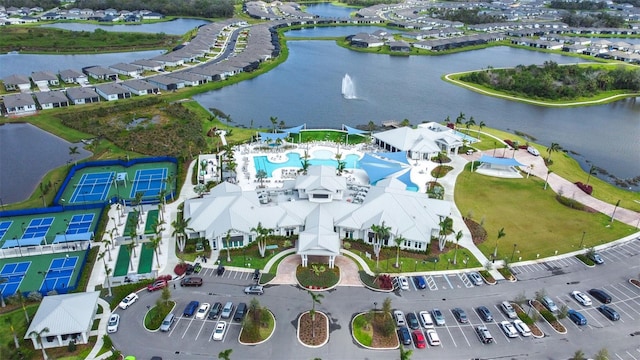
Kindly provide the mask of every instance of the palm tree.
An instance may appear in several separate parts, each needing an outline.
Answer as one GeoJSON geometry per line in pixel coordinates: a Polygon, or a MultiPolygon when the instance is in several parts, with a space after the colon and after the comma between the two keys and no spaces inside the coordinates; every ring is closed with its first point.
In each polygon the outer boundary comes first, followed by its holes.
{"type": "Polygon", "coordinates": [[[160,245],[161,241],[161,237],[157,236],[155,236],[150,240],[150,244],[153,249],[156,256],[156,263],[158,264],[158,268],[160,266],[159,259],[160,245]]]}
{"type": "Polygon", "coordinates": [[[261,188],[264,187],[263,182],[266,177],[267,179],[267,175],[266,171],[261,169],[262,170],[258,170],[256,174],[256,180],[257,178],[260,182],[260,186],[261,188]]]}
{"type": "Polygon", "coordinates": [[[126,243],[126,248],[129,254],[129,258],[130,267],[131,271],[135,270],[133,268],[132,254],[134,259],[136,256],[135,247],[136,249],[136,245],[133,241],[127,244],[126,243]]]}
{"type": "Polygon", "coordinates": [[[463,123],[466,118],[465,114],[461,112],[460,113],[456,119],[456,128],[463,123]]]}
{"type": "Polygon", "coordinates": [[[399,268],[399,255],[400,245],[406,240],[403,236],[399,235],[397,235],[394,237],[394,241],[397,247],[396,261],[395,266],[397,268],[399,268]]]}
{"type": "Polygon", "coordinates": [[[451,122],[450,117],[448,114],[447,116],[444,120],[445,124],[446,122],[447,124],[451,122]]]}
{"type": "Polygon", "coordinates": [[[230,356],[233,350],[234,349],[228,349],[221,351],[218,355],[218,359],[225,360],[230,360],[230,356]]]}
{"type": "Polygon", "coordinates": [[[315,313],[316,315],[315,308],[316,304],[320,305],[321,303],[320,299],[324,298],[324,295],[320,293],[317,293],[307,290],[308,294],[311,296],[312,300],[312,308],[310,311],[310,313],[312,321],[312,338],[315,338],[315,313]]]}
{"type": "Polygon", "coordinates": [[[337,173],[340,177],[341,176],[346,166],[346,162],[342,160],[341,161],[342,155],[341,153],[337,153],[335,156],[335,157],[337,161],[337,173]]]}
{"type": "Polygon", "coordinates": [[[273,117],[270,117],[270,122],[272,123],[273,127],[273,133],[275,133],[277,128],[278,123],[278,119],[279,118],[271,116],[273,117]]]}
{"type": "Polygon", "coordinates": [[[562,149],[560,145],[558,143],[552,142],[550,146],[550,147],[547,148],[548,156],[546,162],[549,163],[550,163],[551,159],[551,156],[552,152],[557,152],[561,150],[562,149]]]}
{"type": "Polygon", "coordinates": [[[5,324],[6,322],[12,334],[14,342],[15,348],[17,349],[20,347],[19,342],[17,336],[17,334],[13,325],[12,319],[10,316],[6,316],[8,317],[5,317],[5,324]]]}
{"type": "Polygon", "coordinates": [[[494,260],[497,256],[498,246],[498,241],[503,237],[506,235],[504,231],[504,228],[501,228],[498,232],[495,246],[493,254],[493,255],[494,260]]]}
{"type": "Polygon", "coordinates": [[[172,236],[175,236],[180,252],[183,252],[186,245],[187,230],[194,231],[193,229],[189,227],[189,223],[191,220],[191,218],[184,219],[183,213],[179,213],[177,217],[171,224],[173,228],[172,236]]]}
{"type": "Polygon", "coordinates": [[[441,220],[439,224],[439,250],[441,251],[443,250],[446,243],[446,239],[447,235],[453,231],[453,220],[449,217],[444,217],[446,218],[441,218],[441,220]]]}
{"type": "Polygon", "coordinates": [[[547,170],[547,174],[544,185],[544,188],[546,191],[548,182],[549,175],[554,171],[550,170],[547,170]]]}
{"type": "Polygon", "coordinates": [[[370,133],[374,131],[372,130],[375,130],[376,126],[374,122],[373,121],[369,121],[369,122],[367,126],[368,130],[370,133]]]}
{"type": "Polygon", "coordinates": [[[591,176],[597,174],[597,171],[595,165],[591,165],[589,171],[588,180],[587,178],[586,186],[588,186],[590,181],[591,176]]]}
{"type": "Polygon", "coordinates": [[[478,132],[477,130],[478,134],[479,134],[479,133],[482,129],[482,128],[486,126],[486,125],[484,121],[480,121],[479,125],[478,126],[478,132]]]}
{"type": "Polygon", "coordinates": [[[602,349],[598,351],[594,357],[594,360],[608,360],[610,359],[608,351],[606,348],[602,348],[602,349]]]}
{"type": "Polygon", "coordinates": [[[108,266],[105,260],[105,252],[102,252],[98,254],[97,259],[103,261],[103,265],[105,270],[105,276],[107,280],[107,285],[109,293],[109,297],[111,297],[112,296],[111,291],[111,286],[109,276],[111,272],[111,270],[108,266]]]}
{"type": "Polygon", "coordinates": [[[455,236],[456,240],[456,246],[454,252],[454,257],[453,264],[456,265],[457,263],[457,253],[459,245],[459,241],[463,236],[463,234],[461,230],[457,232],[455,236]]]}
{"type": "Polygon", "coordinates": [[[468,132],[470,128],[470,127],[476,125],[475,121],[472,115],[469,120],[465,122],[465,126],[467,130],[468,132]]]}
{"type": "Polygon", "coordinates": [[[513,151],[512,158],[516,157],[515,156],[515,154],[519,147],[519,143],[516,139],[516,141],[513,141],[513,151]]]}
{"type": "Polygon", "coordinates": [[[266,243],[269,235],[271,235],[274,231],[273,229],[265,228],[262,225],[260,221],[255,228],[251,228],[250,231],[257,234],[256,240],[258,244],[258,247],[261,257],[265,257],[266,247],[266,243]]]}
{"type": "Polygon", "coordinates": [[[584,352],[581,350],[577,350],[572,357],[571,360],[586,360],[586,358],[584,352]]]}
{"type": "Polygon", "coordinates": [[[39,331],[34,330],[27,335],[32,338],[36,337],[36,342],[40,345],[42,352],[43,358],[44,360],[48,360],[48,357],[46,353],[43,345],[42,338],[43,334],[50,332],[48,327],[45,327],[39,331]]]}
{"type": "Polygon", "coordinates": [[[110,247],[113,241],[113,236],[112,232],[109,232],[109,234],[111,238],[111,240],[107,239],[103,239],[102,242],[105,246],[105,248],[108,252],[109,256],[109,261],[112,261],[111,248],[112,247],[110,247]]]}
{"type": "Polygon", "coordinates": [[[305,176],[307,173],[307,171],[310,165],[308,152],[305,150],[301,161],[302,171],[305,176]]]}
{"type": "Polygon", "coordinates": [[[228,230],[226,235],[225,238],[225,246],[227,250],[227,262],[231,262],[230,253],[230,237],[231,239],[230,232],[232,230],[228,230]]]}
{"type": "Polygon", "coordinates": [[[385,225],[384,220],[381,225],[375,225],[375,224],[371,226],[371,230],[374,232],[375,236],[373,247],[374,254],[376,255],[376,269],[378,269],[379,260],[379,256],[382,245],[381,240],[389,237],[390,232],[391,228],[385,225]]]}
{"type": "Polygon", "coordinates": [[[72,146],[70,147],[69,148],[69,154],[74,162],[75,162],[75,165],[77,165],[77,160],[76,160],[74,155],[79,155],[78,146],[72,146]]]}

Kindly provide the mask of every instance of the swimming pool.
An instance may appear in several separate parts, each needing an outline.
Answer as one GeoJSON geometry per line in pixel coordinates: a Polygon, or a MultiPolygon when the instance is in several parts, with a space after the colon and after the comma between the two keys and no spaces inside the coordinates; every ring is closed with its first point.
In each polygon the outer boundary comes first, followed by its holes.
{"type": "MultiPolygon", "coordinates": [[[[253,158],[256,171],[264,170],[268,177],[272,177],[275,170],[286,167],[302,168],[302,161],[301,156],[297,153],[286,153],[287,160],[286,162],[278,163],[274,163],[269,160],[267,156],[256,156],[253,158]]],[[[319,154],[322,158],[315,158],[315,156],[319,151],[313,152],[314,158],[309,158],[309,163],[312,165],[323,165],[332,166],[337,168],[337,160],[326,157],[326,153],[324,151],[319,154]]],[[[358,168],[359,155],[354,154],[350,154],[343,158],[345,162],[345,168],[358,168]]],[[[331,153],[328,150],[327,153],[331,153]]]]}
{"type": "Polygon", "coordinates": [[[472,137],[464,133],[454,130],[454,134],[462,138],[462,140],[466,140],[468,144],[472,144],[480,141],[479,139],[472,137]]]}

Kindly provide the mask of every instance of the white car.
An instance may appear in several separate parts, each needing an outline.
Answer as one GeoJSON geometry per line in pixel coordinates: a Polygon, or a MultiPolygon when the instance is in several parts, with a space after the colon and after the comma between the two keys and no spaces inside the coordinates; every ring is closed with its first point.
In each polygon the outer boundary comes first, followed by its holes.
{"type": "Polygon", "coordinates": [[[441,345],[441,342],[438,335],[436,331],[432,329],[429,329],[425,331],[426,335],[426,338],[430,346],[437,346],[441,345]]]}
{"type": "Polygon", "coordinates": [[[120,318],[121,317],[117,314],[111,314],[108,321],[107,326],[107,333],[113,333],[117,332],[119,324],[120,318]]]}
{"type": "Polygon", "coordinates": [[[507,337],[512,338],[518,337],[518,333],[514,326],[508,321],[503,321],[500,323],[500,327],[507,337]]]}
{"type": "Polygon", "coordinates": [[[419,313],[419,317],[422,324],[425,329],[434,328],[434,323],[430,313],[427,311],[420,311],[419,313]]]}
{"type": "Polygon", "coordinates": [[[585,306],[589,306],[593,305],[591,300],[587,295],[580,291],[573,291],[571,294],[574,299],[582,305],[585,306]]]}
{"type": "Polygon", "coordinates": [[[207,317],[210,306],[210,304],[208,303],[202,303],[198,309],[196,313],[196,319],[204,319],[207,317]]]}
{"type": "Polygon", "coordinates": [[[403,312],[399,310],[395,310],[393,313],[393,317],[395,318],[396,324],[399,327],[405,326],[406,325],[406,321],[403,312]]]}
{"type": "Polygon", "coordinates": [[[535,148],[531,146],[529,146],[528,145],[527,150],[531,155],[538,156],[540,155],[539,151],[535,148]]]}
{"type": "Polygon", "coordinates": [[[521,336],[525,337],[529,337],[532,334],[530,329],[527,324],[520,320],[514,320],[513,323],[514,326],[521,336]]]}
{"type": "Polygon", "coordinates": [[[138,296],[136,293],[132,293],[128,295],[119,303],[119,307],[124,310],[124,309],[128,309],[127,308],[138,300],[138,296]]]}
{"type": "Polygon", "coordinates": [[[403,290],[409,290],[409,283],[408,278],[404,276],[401,276],[396,278],[397,286],[403,290]]]}
{"type": "Polygon", "coordinates": [[[226,322],[222,321],[221,321],[219,322],[218,322],[215,328],[213,336],[213,340],[219,341],[223,340],[224,335],[226,330],[226,322]]]}

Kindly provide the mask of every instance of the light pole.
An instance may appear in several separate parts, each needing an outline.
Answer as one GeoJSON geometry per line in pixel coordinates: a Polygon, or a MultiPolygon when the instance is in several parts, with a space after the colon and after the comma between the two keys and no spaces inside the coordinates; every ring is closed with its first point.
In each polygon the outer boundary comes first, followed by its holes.
{"type": "Polygon", "coordinates": [[[583,231],[581,240],[579,248],[582,249],[583,247],[584,240],[586,232],[584,231],[583,231]]]}
{"type": "Polygon", "coordinates": [[[415,261],[414,273],[415,272],[417,271],[417,267],[418,261],[415,261]]]}
{"type": "Polygon", "coordinates": [[[468,268],[469,260],[469,256],[466,256],[465,268],[468,268]]]}
{"type": "Polygon", "coordinates": [[[513,260],[516,250],[517,246],[518,245],[514,243],[513,245],[513,249],[511,257],[510,262],[513,262],[513,260]]]}
{"type": "Polygon", "coordinates": [[[62,207],[63,212],[64,210],[64,204],[66,201],[66,199],[62,198],[60,198],[60,204],[62,207]]]}
{"type": "Polygon", "coordinates": [[[611,221],[609,222],[613,222],[615,217],[615,213],[620,203],[620,200],[618,200],[615,206],[611,216],[611,221]]]}
{"type": "Polygon", "coordinates": [[[436,267],[438,260],[436,257],[433,261],[434,263],[434,272],[436,269],[436,267]]]}
{"type": "Polygon", "coordinates": [[[17,238],[18,237],[14,237],[14,241],[16,242],[20,256],[22,257],[21,247],[19,242],[17,238]]]}
{"type": "Polygon", "coordinates": [[[377,311],[377,302],[374,302],[374,312],[377,311]]]}

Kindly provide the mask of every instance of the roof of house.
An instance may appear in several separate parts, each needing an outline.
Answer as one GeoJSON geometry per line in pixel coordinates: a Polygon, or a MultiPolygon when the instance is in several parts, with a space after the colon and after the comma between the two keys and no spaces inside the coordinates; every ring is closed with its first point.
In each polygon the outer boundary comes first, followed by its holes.
{"type": "Polygon", "coordinates": [[[4,98],[4,103],[6,108],[13,108],[26,106],[35,105],[35,102],[31,94],[18,93],[16,94],[4,95],[3,100],[4,98]]]}
{"type": "Polygon", "coordinates": [[[58,79],[56,75],[50,72],[46,71],[38,71],[36,72],[32,72],[31,77],[33,81],[45,81],[56,80],[58,79]]]}
{"type": "Polygon", "coordinates": [[[142,68],[140,65],[136,65],[125,63],[119,63],[108,66],[111,69],[118,70],[128,72],[133,72],[142,70],[142,68]]]}
{"type": "Polygon", "coordinates": [[[45,328],[50,329],[45,335],[50,336],[79,333],[90,330],[94,315],[95,309],[95,305],[99,296],[99,292],[82,292],[62,295],[52,295],[44,297],[23,339],[30,339],[29,334],[34,331],[38,333],[45,328]]]}
{"type": "Polygon", "coordinates": [[[454,135],[453,130],[447,128],[435,123],[428,123],[416,128],[406,127],[402,127],[378,133],[373,134],[373,137],[393,146],[398,149],[404,151],[410,151],[424,153],[431,153],[438,152],[442,149],[437,144],[444,143],[451,145],[462,145],[462,141],[458,136],[454,135]]]}
{"type": "Polygon", "coordinates": [[[130,90],[124,87],[119,84],[113,83],[103,83],[105,84],[96,85],[96,90],[101,92],[107,95],[111,95],[120,94],[130,93],[130,90]]]}
{"type": "Polygon", "coordinates": [[[70,87],[72,88],[67,88],[66,92],[68,97],[72,99],[76,99],[91,98],[98,97],[98,95],[93,88],[79,87],[70,87]]]}
{"type": "Polygon", "coordinates": [[[147,90],[153,90],[158,89],[157,86],[150,83],[146,81],[137,79],[131,79],[133,80],[128,80],[121,83],[121,85],[127,88],[132,89],[136,91],[147,90]]]}
{"type": "Polygon", "coordinates": [[[113,71],[115,70],[105,68],[100,66],[91,66],[93,67],[88,67],[84,69],[87,73],[90,73],[98,76],[109,75],[118,75],[113,71]]]}
{"type": "Polygon", "coordinates": [[[45,104],[54,103],[68,103],[69,100],[62,91],[48,91],[44,92],[35,92],[35,95],[38,101],[41,105],[45,104]]]}
{"type": "Polygon", "coordinates": [[[86,75],[82,73],[72,69],[67,69],[59,72],[60,76],[63,80],[66,79],[74,78],[85,77],[86,79],[86,75]]]}
{"type": "Polygon", "coordinates": [[[14,75],[10,75],[3,79],[4,85],[9,85],[30,84],[30,81],[28,77],[22,75],[12,74],[14,75]]]}

